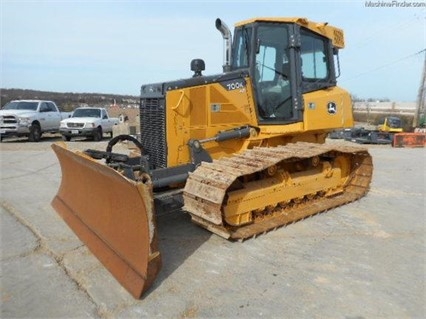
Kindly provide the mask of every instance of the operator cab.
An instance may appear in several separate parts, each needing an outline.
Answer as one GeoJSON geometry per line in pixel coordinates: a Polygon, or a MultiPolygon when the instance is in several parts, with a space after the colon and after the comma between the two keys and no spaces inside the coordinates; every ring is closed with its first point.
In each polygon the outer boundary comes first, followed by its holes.
{"type": "Polygon", "coordinates": [[[336,79],[333,54],[337,52],[337,48],[334,48],[330,39],[312,31],[294,22],[281,22],[264,20],[255,20],[236,26],[233,40],[231,66],[231,70],[248,69],[252,79],[255,95],[259,124],[279,124],[303,121],[303,110],[304,106],[302,94],[336,85],[336,79]]]}

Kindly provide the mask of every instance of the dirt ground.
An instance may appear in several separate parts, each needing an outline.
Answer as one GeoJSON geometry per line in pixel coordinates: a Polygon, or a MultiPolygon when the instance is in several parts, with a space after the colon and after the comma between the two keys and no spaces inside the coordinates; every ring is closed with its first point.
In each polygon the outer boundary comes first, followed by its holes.
{"type": "MultiPolygon", "coordinates": [[[[61,177],[60,167],[51,147],[52,143],[61,141],[60,137],[47,135],[38,143],[30,143],[23,139],[10,139],[0,143],[1,285],[1,318],[237,318],[425,318],[426,238],[425,207],[426,149],[396,149],[389,146],[366,145],[373,157],[374,171],[370,192],[360,200],[241,243],[227,241],[191,223],[190,218],[181,211],[162,212],[157,217],[161,253],[163,257],[163,267],[155,283],[142,300],[134,300],[114,279],[71,231],[49,204],[58,190],[61,177]]],[[[82,140],[66,143],[69,148],[78,149],[93,148],[103,150],[107,143],[107,139],[100,142],[82,140]]],[[[127,145],[118,145],[116,150],[127,151],[127,145]]],[[[332,140],[327,143],[352,143],[332,140]]]]}

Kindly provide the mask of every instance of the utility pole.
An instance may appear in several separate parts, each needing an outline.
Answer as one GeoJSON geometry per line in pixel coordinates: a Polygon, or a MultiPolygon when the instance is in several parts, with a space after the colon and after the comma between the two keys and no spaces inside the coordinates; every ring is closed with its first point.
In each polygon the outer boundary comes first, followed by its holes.
{"type": "Polygon", "coordinates": [[[424,59],[424,63],[422,77],[419,88],[418,96],[417,101],[417,105],[414,118],[413,121],[413,127],[415,128],[420,126],[420,124],[425,125],[425,115],[426,93],[426,50],[425,52],[424,59]]]}

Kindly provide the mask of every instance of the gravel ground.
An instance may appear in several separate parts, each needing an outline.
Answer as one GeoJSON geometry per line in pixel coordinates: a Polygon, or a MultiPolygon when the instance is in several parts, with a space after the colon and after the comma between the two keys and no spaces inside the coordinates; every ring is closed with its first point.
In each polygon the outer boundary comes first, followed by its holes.
{"type": "MultiPolygon", "coordinates": [[[[1,242],[1,318],[150,318],[154,317],[171,318],[348,318],[426,318],[425,207],[426,149],[394,149],[389,146],[367,146],[373,157],[375,169],[371,189],[367,196],[355,202],[241,243],[232,243],[216,236],[192,224],[186,214],[179,212],[162,213],[157,218],[161,251],[163,255],[163,267],[155,283],[142,300],[134,300],[112,277],[69,229],[50,205],[60,183],[60,167],[50,145],[60,141],[60,137],[47,135],[38,143],[29,143],[24,139],[6,140],[0,144],[1,242]]],[[[67,142],[69,147],[79,149],[91,148],[104,150],[107,139],[100,142],[85,141],[67,142]]],[[[119,145],[115,150],[127,151],[127,145],[119,145]]],[[[342,141],[328,141],[332,143],[346,143],[342,141]]]]}

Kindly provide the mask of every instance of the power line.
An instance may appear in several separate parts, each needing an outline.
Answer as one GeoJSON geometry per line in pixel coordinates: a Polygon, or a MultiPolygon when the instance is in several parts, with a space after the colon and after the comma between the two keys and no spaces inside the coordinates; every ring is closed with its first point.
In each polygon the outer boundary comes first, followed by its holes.
{"type": "MultiPolygon", "coordinates": [[[[415,13],[413,20],[413,16],[409,16],[404,20],[400,21],[396,24],[390,25],[384,25],[381,23],[377,29],[373,30],[371,26],[368,34],[359,41],[352,44],[351,47],[352,49],[359,48],[372,43],[376,43],[380,40],[391,38],[394,36],[394,32],[400,32],[404,29],[411,27],[411,25],[416,23],[419,18],[415,13]]],[[[424,19],[426,18],[421,18],[424,19]]]]}
{"type": "Polygon", "coordinates": [[[405,60],[409,59],[420,54],[424,52],[426,52],[426,48],[417,52],[404,57],[398,59],[386,64],[370,70],[368,71],[363,72],[348,79],[345,80],[347,81],[352,80],[364,75],[367,74],[383,69],[398,63],[405,60]]]}

